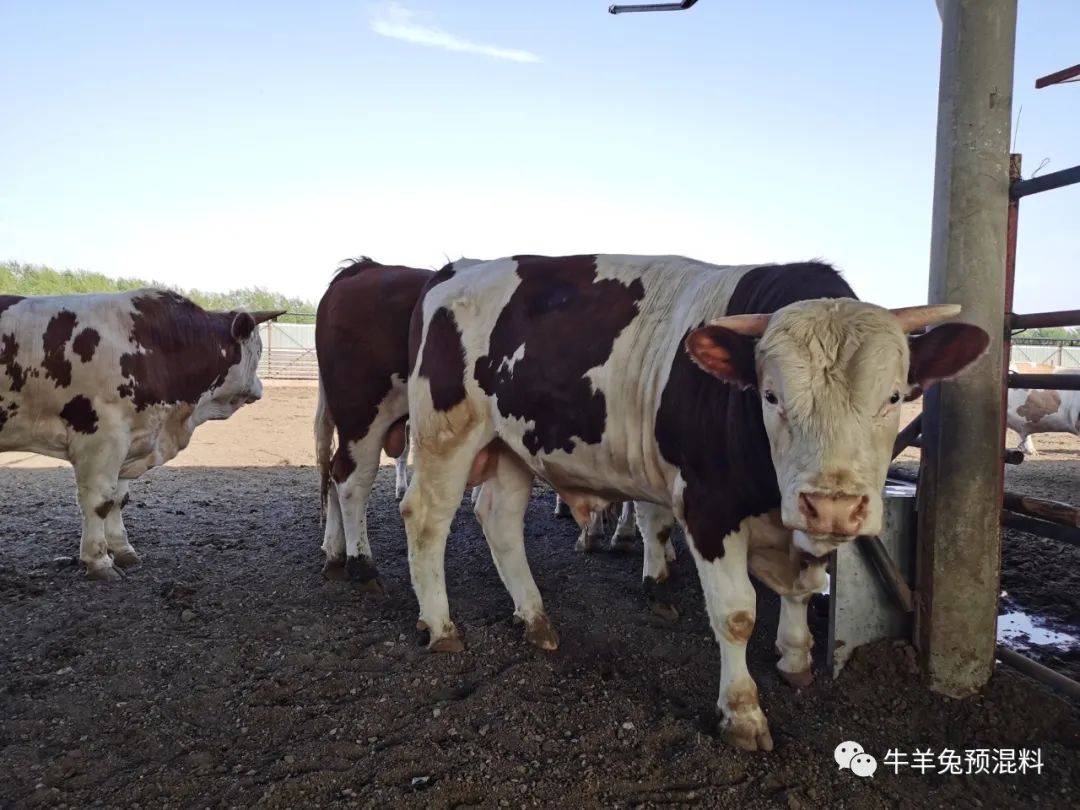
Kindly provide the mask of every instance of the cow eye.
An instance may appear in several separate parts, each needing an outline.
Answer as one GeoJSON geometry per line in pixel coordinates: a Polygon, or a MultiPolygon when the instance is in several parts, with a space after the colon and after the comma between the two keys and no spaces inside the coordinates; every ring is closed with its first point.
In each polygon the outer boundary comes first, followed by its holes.
{"type": "Polygon", "coordinates": [[[900,402],[901,399],[901,395],[899,391],[894,391],[888,400],[889,404],[894,405],[900,402]]]}
{"type": "Polygon", "coordinates": [[[778,399],[773,391],[769,390],[765,390],[763,394],[764,399],[770,404],[774,405],[778,404],[778,399]]]}

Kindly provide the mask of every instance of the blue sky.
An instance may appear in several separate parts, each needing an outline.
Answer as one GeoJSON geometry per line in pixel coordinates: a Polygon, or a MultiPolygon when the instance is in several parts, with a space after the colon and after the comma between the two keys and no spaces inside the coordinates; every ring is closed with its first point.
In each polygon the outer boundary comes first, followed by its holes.
{"type": "MultiPolygon", "coordinates": [[[[893,306],[926,300],[940,26],[934,2],[701,2],[690,12],[612,17],[605,0],[202,3],[0,1],[0,258],[144,277],[208,290],[255,284],[315,299],[340,259],[364,253],[383,261],[439,267],[447,257],[590,251],[683,254],[724,264],[824,257],[840,266],[862,298],[893,306]]],[[[1074,0],[1021,2],[1014,110],[1027,175],[1046,157],[1048,172],[1080,163],[1080,84],[1034,91],[1034,77],[1077,63],[1080,7],[1074,0]]],[[[1080,307],[1075,278],[1080,259],[1076,187],[1028,199],[1022,204],[1017,309],[1080,307]]]]}

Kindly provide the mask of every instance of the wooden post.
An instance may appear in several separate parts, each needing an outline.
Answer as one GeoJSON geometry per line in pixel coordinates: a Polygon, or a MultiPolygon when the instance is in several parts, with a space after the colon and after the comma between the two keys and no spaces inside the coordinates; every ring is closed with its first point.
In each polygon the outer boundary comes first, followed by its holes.
{"type": "Polygon", "coordinates": [[[1009,198],[1009,141],[1017,0],[943,0],[942,5],[942,37],[929,300],[962,304],[963,320],[980,325],[991,335],[988,352],[959,378],[936,385],[927,393],[922,432],[923,463],[919,489],[919,599],[916,635],[922,667],[932,690],[958,697],[974,693],[990,678],[994,660],[1000,561],[1003,436],[1001,431],[1007,205],[1009,198]]]}

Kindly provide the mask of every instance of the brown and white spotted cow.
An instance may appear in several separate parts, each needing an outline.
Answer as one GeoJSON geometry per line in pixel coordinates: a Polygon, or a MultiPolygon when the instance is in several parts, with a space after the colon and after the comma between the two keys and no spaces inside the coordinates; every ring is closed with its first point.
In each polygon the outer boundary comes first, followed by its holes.
{"type": "Polygon", "coordinates": [[[386,266],[364,257],[339,271],[320,300],[316,320],[316,345],[320,383],[315,425],[317,462],[320,472],[320,490],[325,512],[324,550],[326,557],[323,572],[329,579],[353,578],[372,590],[380,588],[367,534],[366,505],[378,470],[381,451],[397,459],[397,497],[405,494],[408,447],[407,418],[408,335],[411,313],[433,271],[397,266],[386,266]],[[337,432],[337,449],[333,449],[335,427],[337,432]]]}
{"type": "Polygon", "coordinates": [[[646,545],[644,576],[656,582],[667,574],[661,538],[677,517],[698,570],[712,629],[722,651],[719,704],[729,741],[745,749],[770,749],[772,741],[744,655],[757,615],[749,571],[781,594],[780,672],[798,684],[809,678],[811,640],[806,621],[806,601],[825,579],[818,559],[855,535],[880,531],[883,507],[881,495],[904,396],[961,370],[984,351],[989,337],[976,326],[949,322],[911,340],[904,334],[957,315],[957,305],[917,307],[895,312],[861,302],[834,269],[821,263],[722,267],[678,257],[580,255],[567,257],[515,256],[465,268],[447,267],[432,279],[414,316],[409,396],[416,468],[402,507],[421,628],[429,632],[432,651],[458,651],[463,645],[449,613],[444,577],[445,536],[464,486],[484,482],[476,508],[497,567],[532,643],[551,649],[558,644],[524,554],[522,518],[534,476],[547,480],[580,516],[613,500],[636,500],[646,545]]]}
{"type": "MultiPolygon", "coordinates": [[[[1037,454],[1032,436],[1037,433],[1060,432],[1080,436],[1080,391],[1041,389],[1010,389],[1008,397],[1007,422],[1009,428],[1017,432],[1020,438],[1019,449],[1026,454],[1033,455],[1037,454]]],[[[1080,374],[1078,369],[1060,368],[1051,372],[1057,374],[1080,374]]]]}
{"type": "Polygon", "coordinates": [[[255,371],[262,349],[256,325],[283,313],[208,312],[174,292],[147,289],[117,294],[30,297],[0,296],[0,451],[26,451],[68,460],[73,465],[83,519],[80,556],[90,579],[118,579],[118,570],[141,561],[127,538],[121,511],[127,501],[130,481],[149,469],[167,462],[187,445],[195,428],[206,420],[227,418],[243,405],[260,399],[263,390],[255,371]]]}

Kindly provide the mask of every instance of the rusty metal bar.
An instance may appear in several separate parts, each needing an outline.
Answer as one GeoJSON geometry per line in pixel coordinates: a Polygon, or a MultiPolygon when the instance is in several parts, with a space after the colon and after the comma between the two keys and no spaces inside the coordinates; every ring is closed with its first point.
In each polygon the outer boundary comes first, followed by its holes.
{"type": "Polygon", "coordinates": [[[1076,374],[1024,374],[1009,372],[1008,377],[1008,387],[1014,389],[1042,389],[1075,391],[1080,390],[1080,373],[1076,374]]]}
{"type": "Polygon", "coordinates": [[[1080,79],[1080,64],[1079,64],[1036,79],[1035,84],[1035,89],[1041,89],[1048,86],[1073,81],[1080,79]]]}
{"type": "Polygon", "coordinates": [[[1080,528],[1080,507],[1057,501],[1042,499],[1010,492],[1006,492],[1004,496],[1004,505],[1006,509],[1025,515],[1069,527],[1080,528]]]}
{"type": "Polygon", "coordinates": [[[921,431],[922,421],[922,414],[920,413],[906,426],[899,432],[894,444],[892,458],[894,459],[899,455],[908,447],[913,445],[918,438],[921,431]]]}
{"type": "Polygon", "coordinates": [[[1025,674],[1060,691],[1064,694],[1074,699],[1080,699],[1080,683],[1049,668],[1015,651],[999,645],[996,652],[997,658],[1004,663],[1025,674]]]}
{"type": "Polygon", "coordinates": [[[860,550],[868,557],[897,607],[909,614],[914,612],[914,596],[903,574],[878,536],[861,536],[856,539],[860,550]]]}
{"type": "Polygon", "coordinates": [[[1080,183],[1080,166],[1077,166],[1013,183],[1010,187],[1010,198],[1017,199],[1032,194],[1055,189],[1074,184],[1080,183]]]}
{"type": "Polygon", "coordinates": [[[1009,510],[1002,510],[1002,525],[1007,528],[1039,536],[1056,540],[1073,545],[1080,546],[1080,529],[1030,517],[1015,513],[1009,510]]]}
{"type": "Polygon", "coordinates": [[[1035,328],[1066,327],[1080,326],[1080,310],[1066,310],[1060,311],[1034,313],[1021,315],[1011,314],[1009,325],[1012,330],[1035,328]]]}
{"type": "Polygon", "coordinates": [[[613,5],[609,6],[608,10],[610,14],[641,12],[674,11],[680,11],[690,9],[698,0],[682,0],[682,2],[624,5],[613,5]]]}

